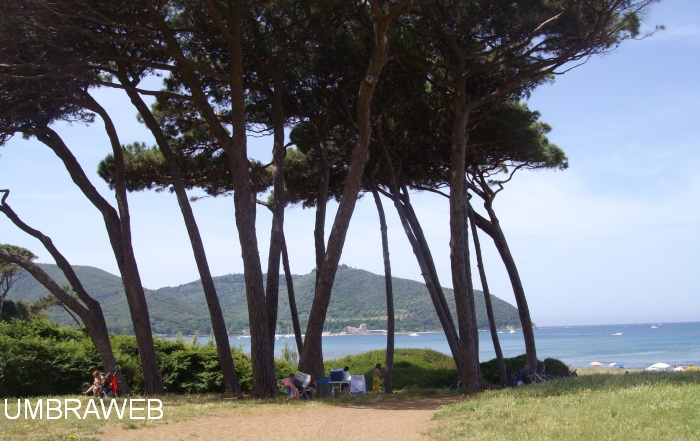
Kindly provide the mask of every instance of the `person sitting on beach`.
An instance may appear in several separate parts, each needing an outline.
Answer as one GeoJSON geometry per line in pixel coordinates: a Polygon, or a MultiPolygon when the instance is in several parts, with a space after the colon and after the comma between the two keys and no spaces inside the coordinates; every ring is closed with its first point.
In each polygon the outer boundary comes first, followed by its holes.
{"type": "Polygon", "coordinates": [[[531,372],[530,367],[530,366],[526,364],[520,372],[519,370],[518,377],[518,385],[531,384],[532,382],[532,378],[534,377],[534,373],[531,372]]]}
{"type": "Polygon", "coordinates": [[[379,363],[378,362],[372,372],[373,376],[373,383],[372,392],[377,393],[380,391],[380,382],[381,368],[381,364],[379,363]]]}
{"type": "Polygon", "coordinates": [[[95,390],[97,387],[101,387],[104,381],[104,380],[103,376],[98,372],[100,371],[94,371],[92,374],[94,379],[93,384],[87,391],[82,392],[83,395],[86,395],[92,393],[94,394],[95,390]]]}

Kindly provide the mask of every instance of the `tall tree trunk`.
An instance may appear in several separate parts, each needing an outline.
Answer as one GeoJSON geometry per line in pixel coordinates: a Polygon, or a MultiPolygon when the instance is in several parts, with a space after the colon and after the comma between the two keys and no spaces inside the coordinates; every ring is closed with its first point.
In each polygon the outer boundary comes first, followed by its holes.
{"type": "Polygon", "coordinates": [[[89,94],[87,108],[94,111],[101,117],[112,148],[115,166],[115,196],[119,213],[121,241],[123,256],[123,266],[122,277],[125,282],[125,291],[131,291],[131,295],[127,295],[127,301],[130,297],[133,310],[132,318],[135,336],[140,351],[143,346],[146,352],[140,355],[144,377],[145,388],[146,394],[163,394],[163,383],[155,351],[152,331],[146,299],[132,244],[130,220],[126,186],[125,169],[122,147],[115,127],[109,115],[89,94]]]}
{"type": "Polygon", "coordinates": [[[284,236],[283,232],[285,201],[284,170],[284,162],[286,151],[284,143],[284,112],[282,92],[283,87],[281,80],[278,75],[274,79],[274,86],[272,115],[274,136],[273,151],[273,167],[272,172],[274,197],[271,209],[273,215],[271,231],[267,273],[266,296],[268,327],[268,342],[270,349],[274,354],[274,348],[278,311],[280,268],[280,257],[284,236]]]}
{"type": "Polygon", "coordinates": [[[389,250],[386,219],[381,200],[375,185],[372,190],[380,221],[380,230],[381,234],[385,277],[385,285],[387,308],[387,341],[384,382],[384,392],[388,394],[393,393],[393,387],[392,383],[393,375],[394,343],[395,323],[393,299],[393,291],[389,250]]]}
{"type": "Polygon", "coordinates": [[[320,164],[320,180],[317,194],[314,233],[314,237],[316,264],[316,282],[318,282],[321,272],[325,255],[325,230],[326,212],[328,197],[330,173],[327,145],[325,137],[325,123],[322,123],[319,132],[321,137],[320,148],[321,159],[320,164]]]}
{"type": "Polygon", "coordinates": [[[229,53],[230,74],[229,79],[231,105],[230,116],[232,135],[227,132],[202,89],[199,76],[192,69],[189,61],[185,56],[173,31],[157,12],[151,14],[155,25],[162,33],[170,51],[180,69],[182,77],[192,93],[192,100],[206,121],[208,127],[227,155],[232,176],[236,225],[241,246],[251,338],[252,394],[257,397],[269,397],[277,394],[274,360],[274,354],[268,343],[267,307],[255,225],[256,213],[256,190],[252,180],[247,152],[245,86],[243,77],[242,20],[246,5],[241,2],[235,2],[223,5],[210,1],[205,1],[203,6],[226,42],[229,53]]]}
{"type": "MultiPolygon", "coordinates": [[[[373,92],[381,72],[388,59],[387,29],[392,18],[387,18],[375,2],[370,0],[373,11],[378,20],[374,25],[375,44],[365,76],[360,86],[358,97],[358,109],[359,139],[353,150],[342,196],[331,232],[320,276],[317,280],[314,297],[307,326],[306,336],[299,366],[300,370],[318,378],[323,376],[322,333],[334,279],[349,225],[361,185],[362,178],[368,157],[368,150],[371,134],[371,126],[370,115],[373,92]]],[[[399,2],[405,6],[406,1],[399,2]]]]}
{"type": "Polygon", "coordinates": [[[500,385],[504,386],[508,384],[507,371],[500,344],[497,331],[497,327],[493,310],[490,293],[488,286],[485,270],[483,263],[480,245],[474,212],[470,203],[469,206],[469,212],[470,224],[473,238],[479,273],[485,300],[485,305],[488,318],[490,331],[496,355],[499,374],[500,385]]]}
{"type": "Polygon", "coordinates": [[[276,379],[274,360],[274,352],[269,343],[269,325],[261,265],[258,247],[255,221],[256,217],[256,192],[251,175],[247,151],[247,136],[244,80],[243,75],[242,32],[242,21],[244,10],[243,2],[236,2],[227,21],[231,38],[230,51],[230,78],[232,139],[224,145],[230,165],[234,190],[234,201],[236,222],[242,254],[250,325],[253,395],[257,397],[269,397],[277,394],[276,379]]]}
{"type": "Polygon", "coordinates": [[[289,258],[285,238],[283,234],[282,241],[282,258],[286,281],[288,295],[289,301],[291,318],[293,326],[298,351],[300,354],[303,348],[303,343],[295,298],[294,285],[289,263],[289,258]]]}
{"type": "Polygon", "coordinates": [[[475,213],[477,225],[492,238],[507,271],[511,282],[522,328],[528,364],[535,367],[538,366],[534,333],[533,327],[523,286],[514,260],[499,221],[492,207],[492,201],[486,200],[484,205],[490,218],[490,221],[475,213]]]}
{"type": "Polygon", "coordinates": [[[469,116],[469,110],[465,101],[465,86],[463,79],[458,81],[454,101],[454,116],[452,132],[450,167],[450,256],[454,294],[457,313],[463,364],[463,369],[461,373],[461,386],[470,389],[478,389],[481,385],[481,378],[478,348],[478,330],[476,319],[473,290],[470,267],[468,240],[466,179],[465,174],[465,163],[467,136],[466,126],[469,116]]]}
{"type": "MultiPolygon", "coordinates": [[[[120,271],[135,334],[144,376],[145,390],[147,394],[159,394],[163,392],[163,386],[154,346],[147,305],[131,243],[129,215],[125,187],[123,155],[114,127],[104,110],[99,106],[86,106],[85,107],[98,113],[103,117],[107,134],[109,135],[115,160],[115,182],[119,185],[116,194],[119,211],[119,215],[115,210],[97,191],[87,177],[76,159],[56,132],[49,128],[45,128],[40,132],[32,133],[41,142],[48,146],[63,162],[73,181],[98,210],[102,213],[110,242],[120,271]]],[[[91,104],[98,104],[93,99],[91,104]]]]}
{"type": "Polygon", "coordinates": [[[406,206],[407,198],[403,198],[403,203],[400,197],[400,192],[390,154],[381,136],[381,123],[378,127],[377,140],[383,152],[383,157],[387,167],[391,193],[386,195],[393,200],[406,235],[411,245],[422,273],[425,283],[449,345],[458,370],[461,372],[461,352],[459,338],[456,332],[450,311],[442,294],[442,290],[437,279],[437,274],[431,271],[428,259],[430,252],[426,242],[422,248],[415,232],[421,233],[420,226],[415,218],[415,225],[410,222],[408,213],[411,205],[406,206]]]}
{"type": "MultiPolygon", "coordinates": [[[[128,96],[156,140],[158,146],[165,160],[172,178],[172,183],[188,234],[203,288],[212,324],[212,328],[217,348],[217,353],[223,376],[226,393],[236,395],[241,395],[241,387],[234,366],[227,329],[209,265],[200,232],[187,195],[175,154],[172,150],[168,141],[153,114],[137,92],[127,90],[128,96]]],[[[122,84],[133,85],[120,66],[118,77],[122,84]]]]}

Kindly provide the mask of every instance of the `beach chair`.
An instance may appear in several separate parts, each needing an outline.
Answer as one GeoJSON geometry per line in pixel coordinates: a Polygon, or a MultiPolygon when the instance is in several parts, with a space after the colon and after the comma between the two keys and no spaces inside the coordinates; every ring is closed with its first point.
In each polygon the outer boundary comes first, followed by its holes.
{"type": "Polygon", "coordinates": [[[283,385],[286,390],[288,395],[288,399],[299,399],[300,397],[298,390],[294,384],[293,379],[288,377],[277,381],[278,383],[283,385]]]}
{"type": "Polygon", "coordinates": [[[295,385],[299,391],[301,398],[311,398],[311,392],[309,389],[311,386],[312,379],[310,375],[299,371],[297,371],[294,377],[294,381],[295,385]]]}

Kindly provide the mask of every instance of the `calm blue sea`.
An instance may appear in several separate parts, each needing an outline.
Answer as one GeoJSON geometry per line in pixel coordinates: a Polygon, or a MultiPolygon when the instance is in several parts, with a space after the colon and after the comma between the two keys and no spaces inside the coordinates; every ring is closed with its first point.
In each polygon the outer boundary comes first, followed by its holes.
{"type": "MultiPolygon", "coordinates": [[[[700,322],[687,323],[637,324],[558,327],[542,327],[535,331],[538,358],[555,357],[575,367],[588,367],[590,362],[597,361],[606,365],[621,361],[627,363],[629,368],[644,368],[660,361],[671,365],[684,364],[700,364],[700,322]]],[[[386,335],[339,335],[323,337],[323,352],[327,360],[386,347],[386,335]]],[[[448,354],[449,348],[444,333],[420,333],[416,338],[403,333],[395,336],[395,348],[428,348],[448,354]]],[[[498,334],[504,356],[511,357],[525,353],[521,331],[511,333],[504,331],[498,334]]],[[[489,332],[479,332],[480,360],[485,361],[496,357],[489,332]]],[[[230,337],[231,344],[241,346],[248,353],[250,348],[250,338],[230,337]]],[[[294,337],[280,336],[276,342],[276,351],[279,355],[284,342],[294,345],[294,337]]],[[[197,342],[204,344],[211,337],[200,337],[197,342]]]]}

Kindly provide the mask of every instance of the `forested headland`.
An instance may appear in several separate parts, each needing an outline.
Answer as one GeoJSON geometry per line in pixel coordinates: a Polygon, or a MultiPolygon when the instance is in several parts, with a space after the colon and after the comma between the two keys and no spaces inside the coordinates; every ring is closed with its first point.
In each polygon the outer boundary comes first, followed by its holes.
{"type": "MultiPolygon", "coordinates": [[[[335,281],[326,326],[327,331],[339,332],[346,326],[356,326],[365,322],[370,329],[386,329],[386,307],[383,276],[341,265],[335,281]]],[[[166,287],[155,290],[145,290],[154,332],[161,334],[176,334],[211,333],[211,321],[207,313],[201,282],[197,280],[177,287],[166,287]]],[[[86,289],[101,303],[109,331],[117,333],[134,333],[120,278],[97,268],[86,266],[73,266],[86,289]]],[[[400,332],[442,331],[424,284],[407,279],[393,278],[395,296],[396,330],[400,332]]],[[[248,328],[244,281],[242,274],[233,274],[213,278],[221,303],[229,333],[241,333],[248,328]]],[[[315,272],[305,275],[294,275],[294,284],[302,326],[305,326],[313,296],[315,272]]],[[[8,294],[8,300],[27,300],[30,304],[49,294],[47,290],[33,278],[27,277],[14,284],[8,294]]],[[[498,327],[519,329],[520,325],[516,308],[495,296],[491,297],[498,327]]],[[[286,284],[280,280],[280,312],[278,322],[278,333],[292,333],[286,284]]],[[[477,319],[480,329],[488,328],[483,293],[477,290],[476,301],[477,319]]],[[[76,325],[73,320],[61,307],[55,306],[49,309],[51,320],[62,325],[76,325]]],[[[68,283],[55,264],[37,264],[60,284],[68,283]]],[[[452,290],[445,288],[446,297],[453,307],[454,297],[452,290]]]]}

